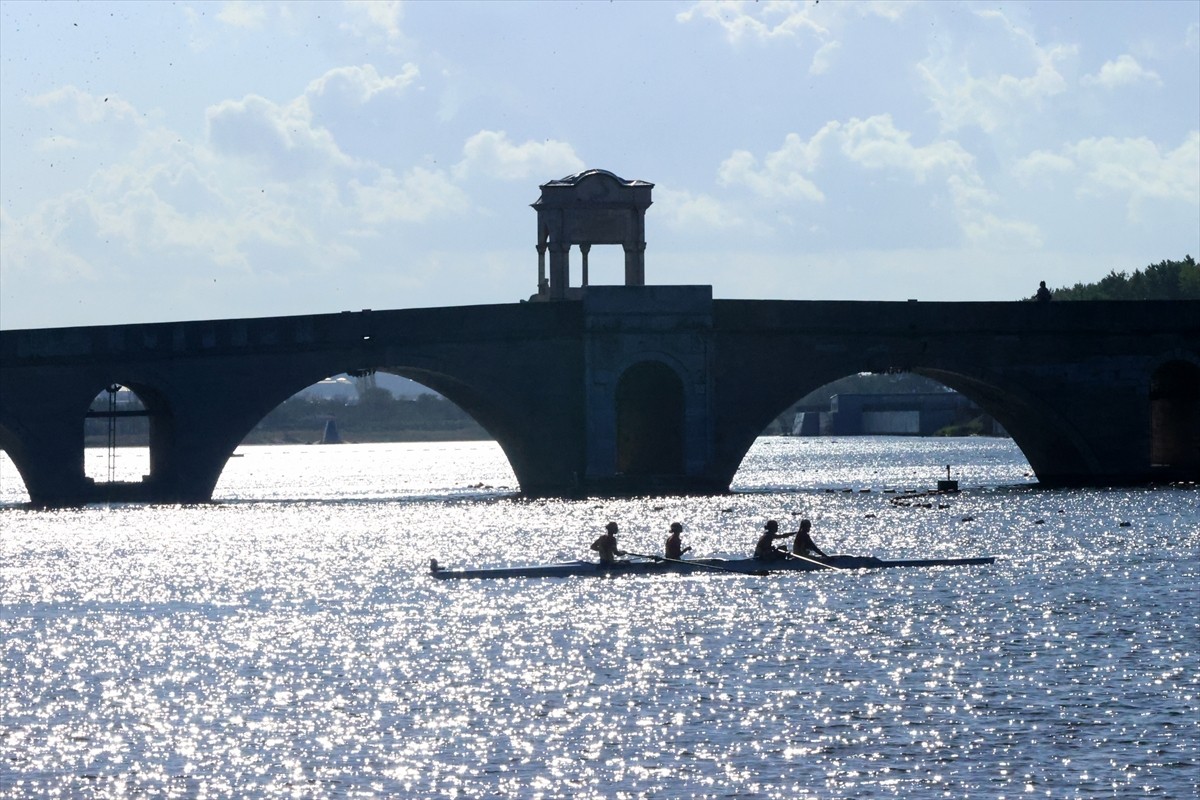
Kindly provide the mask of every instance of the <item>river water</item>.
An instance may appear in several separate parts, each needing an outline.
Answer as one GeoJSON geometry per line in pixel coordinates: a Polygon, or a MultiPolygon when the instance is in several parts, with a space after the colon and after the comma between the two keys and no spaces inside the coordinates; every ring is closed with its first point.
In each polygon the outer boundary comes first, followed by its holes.
{"type": "MultiPolygon", "coordinates": [[[[748,455],[730,496],[569,501],[516,499],[514,476],[494,443],[243,447],[221,477],[215,505],[188,507],[115,506],[36,513],[20,507],[25,493],[6,456],[0,456],[0,797],[164,797],[883,798],[906,797],[1193,798],[1200,794],[1200,560],[1200,492],[1187,488],[1042,491],[1011,441],[868,438],[848,439],[763,438],[748,455]],[[441,582],[427,576],[430,557],[448,566],[537,563],[583,557],[606,521],[617,520],[627,550],[658,553],[670,521],[680,520],[695,555],[746,555],[767,517],[792,530],[800,516],[812,518],[814,539],[827,551],[893,557],[996,555],[994,566],[746,576],[713,575],[441,582]],[[902,502],[899,492],[931,488],[949,465],[962,493],[902,502]]],[[[117,472],[144,470],[144,454],[121,451],[117,472]]]]}

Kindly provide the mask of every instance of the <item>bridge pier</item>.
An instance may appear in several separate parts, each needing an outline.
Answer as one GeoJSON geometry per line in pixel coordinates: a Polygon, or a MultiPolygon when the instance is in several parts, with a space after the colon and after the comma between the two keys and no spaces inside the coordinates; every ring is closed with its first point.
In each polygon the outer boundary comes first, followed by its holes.
{"type": "Polygon", "coordinates": [[[723,469],[714,469],[712,443],[712,307],[711,286],[591,287],[583,299],[586,465],[580,490],[594,494],[714,493],[728,490],[723,469]]]}

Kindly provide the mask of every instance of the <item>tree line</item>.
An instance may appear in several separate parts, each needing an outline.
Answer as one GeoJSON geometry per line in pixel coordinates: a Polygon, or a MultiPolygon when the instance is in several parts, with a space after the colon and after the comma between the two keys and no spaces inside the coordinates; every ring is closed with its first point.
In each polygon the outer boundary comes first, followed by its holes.
{"type": "Polygon", "coordinates": [[[281,404],[263,419],[244,441],[248,444],[278,442],[320,441],[328,420],[333,419],[341,437],[345,441],[483,440],[491,438],[477,422],[457,406],[439,395],[424,393],[411,398],[398,398],[386,389],[375,387],[363,390],[356,400],[294,397],[281,404]]]}
{"type": "MultiPolygon", "coordinates": [[[[1200,299],[1200,268],[1189,254],[1180,261],[1165,260],[1130,273],[1113,270],[1098,282],[1090,283],[1077,283],[1071,287],[1064,287],[1052,290],[1053,299],[1070,301],[1089,300],[1167,300],[1200,299]]],[[[1036,295],[1026,299],[1035,300],[1036,295]]]]}

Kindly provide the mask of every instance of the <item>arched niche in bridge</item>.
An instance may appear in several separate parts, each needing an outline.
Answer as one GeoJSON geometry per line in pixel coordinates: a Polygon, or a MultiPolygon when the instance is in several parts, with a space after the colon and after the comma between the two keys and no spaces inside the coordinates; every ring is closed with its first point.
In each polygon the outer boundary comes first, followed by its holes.
{"type": "Polygon", "coordinates": [[[155,435],[152,405],[162,405],[146,402],[141,393],[123,384],[114,382],[107,385],[96,394],[83,419],[85,455],[84,462],[84,474],[97,483],[140,482],[148,478],[153,468],[153,450],[155,435]]]}
{"type": "Polygon", "coordinates": [[[570,291],[570,248],[578,245],[581,256],[581,287],[589,285],[589,255],[594,245],[620,245],[624,251],[624,281],[626,286],[645,286],[645,211],[651,204],[653,184],[639,180],[625,180],[606,170],[591,169],[540,185],[541,195],[532,206],[537,212],[538,238],[538,290],[534,300],[562,300],[578,293],[570,291]],[[549,253],[549,278],[546,272],[546,254],[549,253]]]}
{"type": "Polygon", "coordinates": [[[1188,362],[1179,360],[1168,362],[1155,371],[1151,378],[1150,395],[1151,463],[1154,467],[1195,471],[1200,465],[1200,367],[1188,362]]]}
{"type": "Polygon", "coordinates": [[[683,473],[684,455],[684,396],[682,379],[669,367],[654,360],[633,365],[623,373],[617,385],[616,397],[617,472],[630,475],[678,475],[683,473]]]}

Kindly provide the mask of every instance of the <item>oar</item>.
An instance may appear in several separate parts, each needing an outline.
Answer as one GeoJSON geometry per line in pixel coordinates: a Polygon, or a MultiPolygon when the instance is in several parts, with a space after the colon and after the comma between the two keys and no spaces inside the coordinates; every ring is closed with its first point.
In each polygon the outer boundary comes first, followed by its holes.
{"type": "Polygon", "coordinates": [[[845,568],[839,567],[811,558],[792,553],[785,553],[784,554],[786,558],[805,561],[819,566],[837,571],[846,571],[845,568]]]}
{"type": "Polygon", "coordinates": [[[767,575],[767,571],[741,571],[695,561],[669,558],[661,556],[642,554],[625,551],[628,555],[660,561],[676,563],[694,567],[698,567],[740,575],[750,574],[761,575],[767,575]]]}

